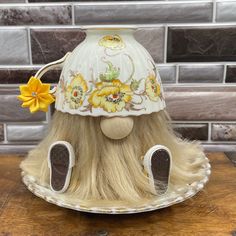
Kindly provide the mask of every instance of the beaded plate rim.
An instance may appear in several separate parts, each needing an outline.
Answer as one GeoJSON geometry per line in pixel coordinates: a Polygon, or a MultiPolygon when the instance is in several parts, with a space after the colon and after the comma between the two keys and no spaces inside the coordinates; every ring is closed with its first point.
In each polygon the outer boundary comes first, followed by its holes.
{"type": "Polygon", "coordinates": [[[205,176],[202,180],[191,183],[188,188],[186,188],[187,191],[182,195],[175,193],[177,195],[171,198],[171,194],[174,192],[167,193],[165,196],[166,200],[161,203],[155,203],[155,199],[151,204],[131,208],[123,207],[87,207],[80,205],[70,204],[58,199],[56,194],[51,191],[47,188],[39,185],[36,183],[36,179],[32,176],[27,174],[23,171],[21,172],[22,176],[22,180],[30,192],[31,191],[34,195],[43,199],[48,202],[56,205],[60,207],[66,208],[78,211],[90,213],[105,214],[130,214],[146,212],[152,211],[168,207],[182,202],[192,197],[197,194],[201,190],[202,190],[205,185],[208,181],[211,173],[211,166],[208,161],[208,163],[201,165],[205,172],[205,176]],[[49,193],[50,195],[46,194],[49,193]]]}

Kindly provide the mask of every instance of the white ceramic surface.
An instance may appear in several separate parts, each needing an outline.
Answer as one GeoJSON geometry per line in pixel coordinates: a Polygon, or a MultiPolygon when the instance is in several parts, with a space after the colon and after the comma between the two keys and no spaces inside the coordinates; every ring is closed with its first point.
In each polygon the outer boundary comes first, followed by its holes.
{"type": "Polygon", "coordinates": [[[153,60],[150,55],[143,46],[138,43],[133,36],[134,29],[108,29],[91,29],[87,30],[87,37],[81,44],[77,46],[71,54],[66,58],[61,75],[56,94],[56,109],[60,111],[72,114],[95,116],[124,116],[148,114],[159,111],[165,108],[165,104],[160,76],[153,60]]]}
{"type": "Polygon", "coordinates": [[[22,172],[22,178],[23,182],[32,193],[41,198],[53,204],[57,205],[61,207],[72,209],[77,211],[94,213],[105,214],[130,214],[137,213],[146,212],[168,207],[175,204],[182,202],[198,193],[202,189],[209,179],[209,176],[211,172],[211,167],[209,163],[203,165],[203,169],[205,170],[205,176],[201,181],[194,182],[184,189],[182,189],[181,194],[176,192],[172,192],[168,191],[165,195],[156,198],[151,204],[147,205],[141,205],[133,208],[121,207],[97,207],[95,206],[90,208],[80,205],[79,206],[76,202],[72,202],[68,203],[65,199],[62,202],[60,194],[55,193],[48,188],[39,185],[34,177],[26,174],[27,173],[22,172]]]}

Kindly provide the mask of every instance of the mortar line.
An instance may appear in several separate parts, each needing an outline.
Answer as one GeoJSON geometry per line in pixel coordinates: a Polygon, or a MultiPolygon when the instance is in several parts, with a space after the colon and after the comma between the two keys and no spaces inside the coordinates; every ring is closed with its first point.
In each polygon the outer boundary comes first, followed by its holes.
{"type": "Polygon", "coordinates": [[[75,7],[73,2],[71,5],[71,7],[72,13],[71,11],[72,17],[72,26],[75,26],[75,7]]]}
{"type": "Polygon", "coordinates": [[[177,63],[176,68],[176,82],[174,83],[179,84],[179,65],[177,63]]]}
{"type": "Polygon", "coordinates": [[[215,23],[216,21],[216,6],[217,8],[216,0],[213,0],[213,4],[212,15],[212,22],[215,23]]]}
{"type": "Polygon", "coordinates": [[[227,65],[224,65],[223,76],[223,84],[226,84],[226,79],[227,69],[227,65]]]}
{"type": "MultiPolygon", "coordinates": [[[[233,22],[218,22],[212,23],[214,22],[196,23],[192,23],[194,22],[188,23],[168,23],[144,24],[119,24],[119,27],[130,28],[128,27],[142,28],[146,28],[165,27],[165,26],[172,27],[185,27],[189,28],[200,27],[213,27],[211,28],[218,27],[235,27],[236,21],[231,21],[233,22]]],[[[68,29],[72,28],[81,29],[86,29],[86,27],[97,27],[104,28],[102,27],[108,28],[113,26],[114,28],[114,25],[95,24],[93,25],[84,24],[78,25],[74,25],[68,24],[70,25],[20,25],[4,26],[0,26],[0,30],[3,29],[20,29],[24,28],[29,27],[33,29],[41,29],[39,28],[46,29],[68,29]]]]}
{"type": "MultiPolygon", "coordinates": [[[[174,63],[176,62],[158,63],[154,63],[158,66],[174,66],[178,65],[185,66],[187,65],[192,66],[190,65],[197,66],[213,66],[232,65],[236,65],[236,60],[235,62],[229,61],[221,61],[217,62],[182,62],[174,63]]],[[[0,69],[3,68],[7,68],[5,69],[12,68],[24,68],[41,67],[45,65],[46,64],[31,64],[33,65],[27,64],[26,65],[12,64],[8,65],[4,64],[0,65],[0,69]]]]}
{"type": "Polygon", "coordinates": [[[8,139],[7,141],[7,126],[4,122],[3,126],[4,134],[4,139],[3,143],[7,143],[8,139]]]}
{"type": "Polygon", "coordinates": [[[212,122],[209,122],[208,125],[208,141],[211,142],[212,141],[211,137],[212,129],[212,122]]]}
{"type": "Polygon", "coordinates": [[[31,41],[30,28],[27,28],[27,32],[28,46],[29,59],[31,67],[33,65],[32,58],[32,54],[31,41]]]}
{"type": "Polygon", "coordinates": [[[51,121],[51,106],[49,106],[48,112],[46,114],[46,121],[48,125],[51,121]]]}
{"type": "Polygon", "coordinates": [[[164,29],[164,59],[163,57],[164,63],[167,63],[167,53],[168,39],[168,26],[166,25],[164,29]]]}

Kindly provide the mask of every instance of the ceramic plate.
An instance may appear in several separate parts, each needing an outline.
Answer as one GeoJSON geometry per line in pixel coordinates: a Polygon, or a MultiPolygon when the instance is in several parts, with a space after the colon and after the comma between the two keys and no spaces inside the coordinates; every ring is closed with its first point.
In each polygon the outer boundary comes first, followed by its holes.
{"type": "Polygon", "coordinates": [[[198,193],[204,186],[207,182],[209,178],[211,171],[211,167],[209,163],[203,165],[205,172],[205,177],[200,181],[194,182],[185,188],[182,194],[175,192],[167,192],[163,197],[159,197],[156,199],[154,199],[152,203],[148,205],[143,205],[132,208],[122,207],[93,207],[89,208],[72,202],[69,205],[66,201],[62,201],[58,196],[61,196],[53,192],[49,189],[38,184],[37,183],[35,178],[22,172],[23,182],[32,193],[48,202],[52,203],[61,207],[72,209],[78,211],[94,213],[105,214],[129,214],[145,212],[151,211],[163,208],[182,202],[198,193]]]}

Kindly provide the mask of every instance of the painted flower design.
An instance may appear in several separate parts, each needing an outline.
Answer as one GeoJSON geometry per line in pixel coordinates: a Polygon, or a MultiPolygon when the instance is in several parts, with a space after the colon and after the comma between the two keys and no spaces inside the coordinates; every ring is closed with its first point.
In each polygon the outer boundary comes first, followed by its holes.
{"type": "Polygon", "coordinates": [[[158,83],[155,75],[153,74],[148,74],[150,75],[146,78],[145,83],[145,89],[148,96],[150,100],[155,101],[157,101],[161,96],[161,87],[159,83],[158,83]]]}
{"type": "Polygon", "coordinates": [[[66,89],[65,95],[66,99],[69,103],[69,107],[72,109],[76,109],[82,106],[85,96],[86,93],[88,89],[86,82],[81,74],[76,74],[71,81],[71,82],[67,88],[66,89]]]}
{"type": "Polygon", "coordinates": [[[123,49],[125,46],[125,44],[122,39],[119,35],[108,35],[104,36],[101,40],[100,38],[99,45],[104,47],[107,48],[114,50],[117,49],[123,49]]]}
{"type": "Polygon", "coordinates": [[[21,95],[18,96],[18,99],[22,101],[22,107],[29,107],[31,113],[33,113],[40,110],[46,112],[48,111],[48,106],[55,101],[55,100],[52,94],[50,94],[50,84],[45,84],[41,82],[38,78],[32,76],[28,82],[27,85],[21,85],[20,88],[21,95]]]}
{"type": "Polygon", "coordinates": [[[97,108],[99,107],[108,112],[114,112],[123,110],[123,109],[126,105],[126,104],[132,100],[132,92],[130,86],[123,83],[120,80],[116,79],[110,82],[100,82],[96,84],[96,88],[95,89],[91,94],[88,100],[92,107],[97,108]]]}

